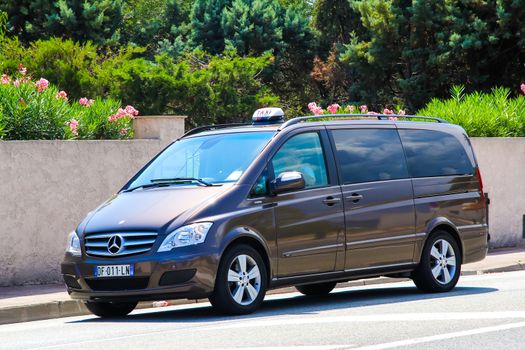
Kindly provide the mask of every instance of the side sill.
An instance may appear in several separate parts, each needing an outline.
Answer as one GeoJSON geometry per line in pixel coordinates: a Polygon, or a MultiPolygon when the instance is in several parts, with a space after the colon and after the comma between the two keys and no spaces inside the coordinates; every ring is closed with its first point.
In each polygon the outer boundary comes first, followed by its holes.
{"type": "Polygon", "coordinates": [[[342,282],[364,278],[370,278],[393,274],[413,271],[418,265],[410,262],[405,264],[399,264],[348,270],[296,276],[283,277],[279,278],[273,278],[270,284],[270,289],[287,286],[316,283],[329,282],[342,282]]]}

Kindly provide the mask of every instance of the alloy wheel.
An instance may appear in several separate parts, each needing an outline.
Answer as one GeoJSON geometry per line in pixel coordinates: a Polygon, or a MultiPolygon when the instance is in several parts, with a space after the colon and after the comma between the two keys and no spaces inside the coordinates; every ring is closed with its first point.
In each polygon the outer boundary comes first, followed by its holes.
{"type": "Polygon", "coordinates": [[[228,284],[231,296],[235,302],[241,305],[249,305],[255,301],[259,294],[261,289],[261,274],[258,266],[255,260],[252,257],[242,254],[233,259],[228,271],[228,284]]]}
{"type": "Polygon", "coordinates": [[[432,246],[430,253],[431,256],[430,259],[432,274],[437,282],[441,284],[447,284],[454,278],[456,271],[456,257],[455,252],[451,244],[447,240],[443,239],[438,239],[432,246]]]}

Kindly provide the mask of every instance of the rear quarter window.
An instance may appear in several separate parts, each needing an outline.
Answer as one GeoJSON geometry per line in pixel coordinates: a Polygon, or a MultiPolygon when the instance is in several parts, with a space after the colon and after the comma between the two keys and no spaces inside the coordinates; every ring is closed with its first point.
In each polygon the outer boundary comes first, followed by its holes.
{"type": "Polygon", "coordinates": [[[443,132],[431,130],[400,129],[399,133],[404,147],[408,165],[409,172],[412,177],[427,177],[456,175],[473,174],[474,168],[463,146],[455,136],[443,132]]]}
{"type": "Polygon", "coordinates": [[[340,173],[344,184],[351,184],[365,182],[390,180],[408,178],[408,173],[407,168],[400,139],[395,129],[343,129],[331,131],[336,150],[336,155],[340,168],[340,173]]]}

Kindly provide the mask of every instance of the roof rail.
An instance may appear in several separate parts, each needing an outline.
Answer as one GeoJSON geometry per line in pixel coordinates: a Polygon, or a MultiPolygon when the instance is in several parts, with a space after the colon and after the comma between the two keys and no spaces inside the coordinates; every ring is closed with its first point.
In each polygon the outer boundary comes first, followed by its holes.
{"type": "Polygon", "coordinates": [[[337,118],[364,118],[362,117],[371,118],[376,118],[379,120],[384,120],[392,117],[408,119],[425,119],[435,121],[439,123],[448,123],[448,121],[440,118],[424,116],[407,115],[387,114],[327,114],[325,115],[314,115],[298,117],[289,120],[284,123],[279,129],[280,130],[292,125],[297,124],[300,122],[312,119],[337,118]]]}
{"type": "Polygon", "coordinates": [[[246,126],[253,125],[250,123],[232,123],[230,124],[225,124],[209,125],[198,127],[195,128],[190,130],[181,136],[180,138],[184,138],[184,137],[202,132],[212,130],[221,129],[231,127],[246,126]]]}

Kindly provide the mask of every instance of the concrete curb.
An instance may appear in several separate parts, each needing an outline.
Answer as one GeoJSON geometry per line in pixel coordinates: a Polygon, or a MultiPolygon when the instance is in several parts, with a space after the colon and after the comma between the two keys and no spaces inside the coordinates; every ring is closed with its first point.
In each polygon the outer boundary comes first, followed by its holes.
{"type": "MultiPolygon", "coordinates": [[[[90,314],[82,302],[77,300],[67,300],[63,301],[52,301],[44,303],[0,308],[0,325],[5,324],[24,322],[67,317],[87,315],[90,314]]],[[[411,281],[407,278],[396,278],[381,277],[377,278],[356,280],[338,284],[338,288],[354,287],[406,281],[411,281]]],[[[179,300],[173,300],[150,302],[141,302],[136,308],[140,309],[154,308],[178,305],[184,305],[207,302],[207,299],[190,300],[183,299],[179,300]]],[[[512,265],[494,268],[462,271],[461,275],[480,275],[494,273],[518,271],[525,270],[525,265],[520,262],[512,265]]],[[[268,291],[267,295],[282,294],[296,292],[295,287],[287,287],[268,291]]]]}

